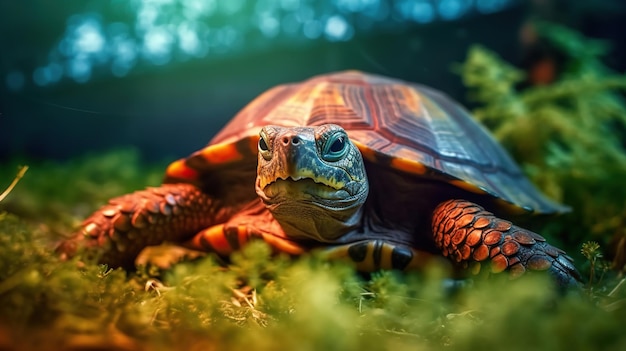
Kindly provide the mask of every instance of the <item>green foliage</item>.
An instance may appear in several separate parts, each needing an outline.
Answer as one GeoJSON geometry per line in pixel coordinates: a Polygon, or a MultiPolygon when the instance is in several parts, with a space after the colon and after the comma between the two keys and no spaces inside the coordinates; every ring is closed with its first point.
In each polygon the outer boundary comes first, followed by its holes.
{"type": "MultiPolygon", "coordinates": [[[[601,57],[607,50],[607,43],[585,38],[572,30],[554,25],[544,23],[536,25],[540,35],[565,57],[563,69],[557,80],[550,85],[519,88],[519,83],[525,80],[525,73],[500,59],[497,55],[479,46],[473,47],[460,70],[464,82],[470,89],[470,97],[481,105],[474,110],[475,117],[485,124],[523,167],[532,180],[549,196],[572,207],[574,212],[551,229],[560,236],[571,246],[593,238],[606,247],[611,239],[620,241],[626,239],[626,187],[622,186],[626,175],[626,152],[623,141],[626,137],[626,103],[619,91],[626,89],[626,76],[616,74],[602,64],[601,57]]],[[[619,263],[613,260],[620,269],[626,261],[619,263]]]]}
{"type": "MultiPolygon", "coordinates": [[[[121,270],[109,270],[104,266],[89,264],[80,269],[76,261],[60,262],[55,255],[51,255],[51,247],[49,241],[37,230],[25,224],[13,215],[3,213],[0,217],[0,295],[0,335],[6,334],[9,325],[13,332],[33,332],[36,337],[19,341],[17,345],[36,347],[38,342],[55,345],[65,342],[65,338],[75,335],[99,333],[104,326],[117,324],[122,316],[136,314],[141,292],[136,291],[127,283],[126,274],[121,270]],[[53,326],[54,332],[49,329],[53,326]]],[[[0,337],[0,349],[3,342],[8,342],[0,337]]]]}
{"type": "Polygon", "coordinates": [[[30,164],[30,171],[6,199],[0,203],[0,208],[45,226],[48,231],[55,234],[62,234],[69,228],[77,226],[80,221],[112,197],[143,188],[160,184],[165,164],[147,167],[141,164],[138,152],[132,148],[100,154],[88,154],[82,157],[63,162],[41,161],[22,159],[17,159],[7,165],[0,166],[0,179],[10,180],[19,164],[30,164]]]}
{"type": "Polygon", "coordinates": [[[609,268],[608,263],[602,260],[603,256],[602,252],[600,250],[600,246],[597,242],[593,241],[589,241],[582,244],[581,253],[587,260],[589,264],[589,270],[590,274],[588,282],[589,286],[596,284],[595,278],[598,271],[600,274],[600,281],[609,268]]]}

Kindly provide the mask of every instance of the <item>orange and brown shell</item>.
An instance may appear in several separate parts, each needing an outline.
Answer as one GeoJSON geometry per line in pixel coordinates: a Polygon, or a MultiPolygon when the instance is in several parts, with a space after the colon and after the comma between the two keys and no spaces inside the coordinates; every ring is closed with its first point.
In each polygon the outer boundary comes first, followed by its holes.
{"type": "Polygon", "coordinates": [[[429,178],[450,184],[465,192],[491,198],[510,212],[552,213],[565,211],[566,208],[547,199],[529,182],[517,165],[485,129],[473,120],[467,110],[440,92],[428,87],[399,80],[355,71],[346,71],[314,77],[302,82],[277,86],[267,91],[248,104],[217,134],[205,148],[170,165],[166,175],[166,182],[191,182],[208,189],[218,173],[230,165],[245,163],[250,165],[246,169],[252,184],[256,175],[257,146],[260,130],[264,125],[297,126],[314,126],[329,123],[341,125],[361,151],[366,161],[390,167],[413,179],[429,178]]]}

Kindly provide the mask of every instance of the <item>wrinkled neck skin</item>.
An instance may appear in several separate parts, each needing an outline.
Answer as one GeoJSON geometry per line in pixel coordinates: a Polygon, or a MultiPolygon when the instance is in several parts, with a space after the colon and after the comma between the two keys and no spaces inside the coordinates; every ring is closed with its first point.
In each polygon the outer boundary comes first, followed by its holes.
{"type": "Polygon", "coordinates": [[[356,230],[362,224],[363,206],[368,194],[368,187],[364,185],[357,195],[341,200],[308,199],[291,196],[279,196],[269,199],[258,186],[257,180],[257,193],[267,208],[283,229],[285,233],[289,238],[297,240],[312,240],[322,243],[336,242],[338,238],[356,230]]]}

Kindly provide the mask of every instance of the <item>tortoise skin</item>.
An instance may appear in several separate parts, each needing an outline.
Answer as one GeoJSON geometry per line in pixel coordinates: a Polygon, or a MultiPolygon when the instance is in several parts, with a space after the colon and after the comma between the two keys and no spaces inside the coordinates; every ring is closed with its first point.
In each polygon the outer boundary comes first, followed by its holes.
{"type": "Polygon", "coordinates": [[[160,187],[151,188],[114,198],[84,221],[80,231],[70,239],[62,242],[57,249],[64,258],[73,256],[78,249],[87,249],[88,253],[99,255],[99,261],[114,266],[132,267],[135,258],[144,247],[161,243],[165,240],[174,241],[184,240],[187,228],[192,227],[203,228],[215,222],[221,222],[230,216],[231,210],[222,206],[197,187],[190,184],[165,184],[160,187]]]}
{"type": "Polygon", "coordinates": [[[508,270],[514,277],[528,270],[549,270],[561,285],[575,284],[580,279],[569,257],[562,251],[547,244],[540,235],[518,227],[499,217],[533,213],[559,213],[568,209],[545,198],[523,175],[520,169],[486,131],[460,106],[440,93],[424,86],[355,71],[348,71],[319,76],[300,83],[280,85],[267,91],[245,107],[202,149],[187,157],[174,162],[168,167],[163,185],[115,198],[84,221],[80,229],[56,249],[65,258],[83,250],[98,256],[101,262],[114,266],[130,267],[138,253],[145,247],[167,241],[184,242],[187,247],[227,256],[253,238],[259,238],[269,243],[277,251],[297,255],[312,249],[324,249],[330,258],[348,258],[361,271],[384,269],[418,269],[442,255],[459,265],[476,271],[482,262],[490,261],[493,273],[508,270]],[[259,130],[268,125],[278,125],[295,134],[301,126],[324,128],[329,123],[339,124],[360,152],[369,183],[369,194],[362,207],[358,222],[348,232],[333,236],[331,240],[307,240],[289,233],[266,207],[256,194],[257,157],[261,163],[259,130]]]}
{"type": "Polygon", "coordinates": [[[450,258],[453,262],[460,263],[466,268],[471,265],[472,273],[477,274],[481,269],[481,263],[489,259],[491,272],[496,273],[508,270],[513,278],[520,276],[528,270],[550,270],[560,287],[570,284],[569,277],[579,277],[570,257],[566,255],[564,251],[547,243],[545,238],[538,234],[514,225],[509,221],[498,218],[480,206],[470,202],[459,200],[449,200],[439,205],[435,210],[432,224],[435,242],[442,251],[443,255],[450,258]]]}

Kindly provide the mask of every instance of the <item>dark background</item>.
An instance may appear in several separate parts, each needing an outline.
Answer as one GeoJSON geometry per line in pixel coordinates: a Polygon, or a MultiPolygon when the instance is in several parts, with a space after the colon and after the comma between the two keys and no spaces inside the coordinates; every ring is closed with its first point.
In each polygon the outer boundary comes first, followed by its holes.
{"type": "MultiPolygon", "coordinates": [[[[266,89],[279,83],[304,79],[315,74],[346,69],[358,69],[431,85],[466,103],[466,92],[452,67],[463,61],[470,45],[479,44],[495,51],[505,59],[522,67],[528,64],[530,48],[522,39],[523,28],[533,19],[546,19],[570,26],[589,36],[607,39],[614,46],[606,64],[622,73],[626,67],[624,56],[625,6],[622,1],[560,1],[556,0],[516,1],[495,1],[499,7],[489,13],[477,9],[478,1],[460,1],[468,7],[460,16],[446,19],[437,14],[425,23],[401,17],[400,3],[410,6],[426,3],[436,11],[444,0],[317,1],[313,7],[316,17],[323,19],[338,13],[354,27],[349,37],[336,40],[322,36],[316,39],[308,39],[299,32],[287,33],[280,31],[273,37],[266,37],[254,30],[255,1],[245,1],[235,13],[217,12],[199,20],[217,28],[226,27],[243,32],[238,43],[211,48],[204,57],[188,57],[174,52],[169,62],[161,65],[139,57],[132,68],[118,77],[110,72],[114,54],[95,61],[89,78],[79,82],[66,74],[46,84],[36,84],[36,69],[54,63],[64,68],[73,56],[56,50],[73,23],[86,13],[104,24],[116,22],[127,23],[132,39],[138,1],[0,1],[0,163],[14,157],[65,159],[93,151],[130,146],[136,147],[146,161],[183,156],[202,146],[246,103],[266,89]],[[388,14],[373,20],[347,5],[365,3],[385,4],[388,14]]],[[[284,17],[298,9],[286,7],[279,12],[284,17]]],[[[165,23],[177,21],[176,16],[160,20],[165,23]]]]}

